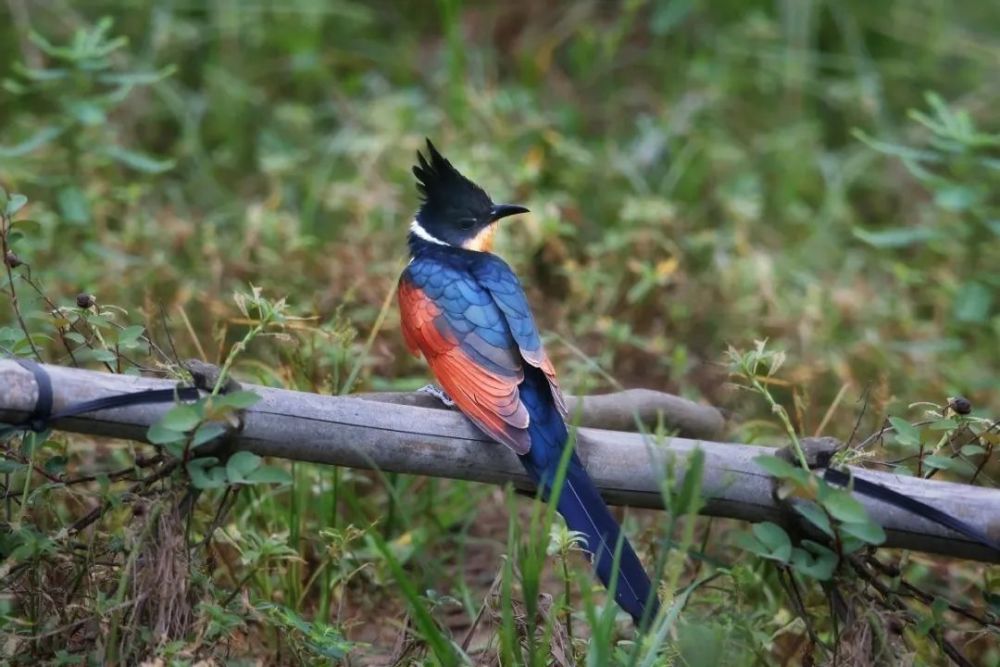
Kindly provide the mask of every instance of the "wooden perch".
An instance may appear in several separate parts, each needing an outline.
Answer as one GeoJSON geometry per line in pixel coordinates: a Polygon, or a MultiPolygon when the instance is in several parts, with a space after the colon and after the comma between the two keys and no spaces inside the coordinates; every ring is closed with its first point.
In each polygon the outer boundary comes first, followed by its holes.
{"type": "MultiPolygon", "coordinates": [[[[247,385],[264,399],[247,411],[244,428],[235,438],[239,448],[266,456],[336,465],[500,484],[510,481],[523,490],[534,488],[513,452],[487,440],[464,417],[453,411],[399,404],[387,405],[356,397],[336,397],[247,385]]],[[[682,475],[687,454],[699,447],[706,455],[704,476],[705,514],[747,520],[784,522],[784,512],[772,497],[771,478],[751,460],[761,454],[774,454],[773,448],[674,437],[656,444],[638,434],[583,428],[579,451],[598,487],[610,503],[662,509],[660,481],[672,461],[676,475],[682,475]]],[[[971,523],[994,537],[1000,537],[1000,491],[984,488],[855,469],[857,475],[900,491],[971,523]]],[[[999,563],[998,554],[921,517],[877,501],[862,498],[873,519],[886,528],[889,546],[999,563]]],[[[172,386],[170,381],[47,366],[54,390],[54,411],[73,403],[109,395],[172,386]]],[[[55,426],[61,430],[144,441],[147,429],[170,405],[152,405],[114,409],[61,420],[55,426]]],[[[12,361],[0,360],[0,421],[15,422],[24,419],[34,407],[38,391],[32,374],[12,361]]]]}
{"type": "MultiPolygon", "coordinates": [[[[566,396],[568,412],[573,416],[580,410],[580,426],[622,431],[636,431],[637,421],[650,431],[656,429],[661,418],[665,426],[682,437],[713,440],[721,435],[725,426],[725,419],[720,411],[713,407],[699,404],[684,398],[649,389],[631,389],[615,393],[584,396],[566,396]]],[[[447,409],[438,398],[422,392],[378,392],[357,394],[352,396],[366,400],[433,409],[447,409]]]]}

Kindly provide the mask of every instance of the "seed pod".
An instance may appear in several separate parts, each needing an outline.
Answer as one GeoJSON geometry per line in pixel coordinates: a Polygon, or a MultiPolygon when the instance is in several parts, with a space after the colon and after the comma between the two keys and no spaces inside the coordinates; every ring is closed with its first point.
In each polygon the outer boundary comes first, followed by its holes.
{"type": "Polygon", "coordinates": [[[91,307],[95,305],[95,298],[93,295],[86,293],[79,293],[76,298],[76,303],[79,308],[86,309],[91,307]]]}
{"type": "Polygon", "coordinates": [[[951,399],[950,406],[954,412],[960,415],[968,415],[972,410],[972,404],[966,397],[958,396],[951,399]]]}
{"type": "Polygon", "coordinates": [[[19,257],[12,251],[8,250],[5,255],[4,259],[5,263],[8,267],[12,269],[17,267],[23,264],[19,257]]]}

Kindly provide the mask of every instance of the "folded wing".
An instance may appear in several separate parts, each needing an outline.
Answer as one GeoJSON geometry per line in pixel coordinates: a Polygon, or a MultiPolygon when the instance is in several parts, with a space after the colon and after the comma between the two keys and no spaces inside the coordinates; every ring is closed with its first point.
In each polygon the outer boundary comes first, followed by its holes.
{"type": "Polygon", "coordinates": [[[470,276],[451,268],[414,261],[403,274],[397,292],[405,340],[411,352],[423,354],[440,384],[464,414],[489,435],[521,455],[530,449],[528,411],[520,399],[518,386],[523,379],[522,359],[503,316],[490,294],[470,276]]]}
{"type": "Polygon", "coordinates": [[[494,255],[473,267],[473,274],[478,284],[489,292],[494,302],[500,310],[518,347],[521,358],[527,363],[542,370],[547,378],[555,405],[564,419],[568,417],[565,401],[558,382],[555,370],[545,351],[532,315],[531,309],[519,280],[507,264],[494,255]]]}

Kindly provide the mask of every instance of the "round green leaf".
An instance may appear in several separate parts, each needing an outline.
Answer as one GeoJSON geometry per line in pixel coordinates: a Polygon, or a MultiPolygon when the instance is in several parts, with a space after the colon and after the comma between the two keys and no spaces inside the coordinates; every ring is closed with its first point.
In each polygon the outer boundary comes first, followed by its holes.
{"type": "Polygon", "coordinates": [[[207,457],[199,459],[194,459],[188,462],[186,468],[192,484],[195,488],[203,489],[219,488],[226,485],[226,470],[220,466],[213,466],[219,461],[214,457],[207,457]]]}
{"type": "Polygon", "coordinates": [[[245,478],[248,483],[256,483],[283,484],[292,482],[292,476],[288,471],[282,468],[271,466],[263,466],[249,473],[245,478]]]}
{"type": "Polygon", "coordinates": [[[168,411],[161,420],[160,423],[164,427],[175,431],[184,432],[191,430],[201,421],[201,416],[200,411],[195,406],[186,404],[181,404],[175,406],[168,411]]]}
{"type": "Polygon", "coordinates": [[[952,469],[955,465],[955,460],[947,456],[933,455],[929,455],[924,458],[924,466],[945,470],[952,469]]]}
{"type": "Polygon", "coordinates": [[[181,441],[185,438],[184,433],[167,428],[160,423],[152,425],[148,430],[146,438],[151,443],[155,445],[165,445],[181,441]]]}
{"type": "Polygon", "coordinates": [[[822,500],[822,504],[831,515],[839,521],[847,523],[860,523],[868,521],[868,515],[865,507],[846,490],[838,490],[829,494],[822,500]]]}
{"type": "Polygon", "coordinates": [[[834,537],[834,532],[832,528],[828,517],[819,506],[814,503],[797,503],[794,507],[796,511],[804,517],[813,525],[830,537],[834,537]]]}
{"type": "Polygon", "coordinates": [[[919,447],[921,440],[920,431],[909,422],[903,419],[896,417],[889,417],[889,421],[894,430],[896,441],[903,446],[912,447],[919,447]]]}
{"type": "Polygon", "coordinates": [[[841,530],[849,535],[869,544],[878,545],[884,543],[886,539],[886,535],[882,527],[873,521],[842,523],[841,530]]]}
{"type": "Polygon", "coordinates": [[[981,455],[986,453],[986,451],[982,446],[974,444],[967,444],[962,447],[961,450],[962,455],[971,457],[981,455]]]}
{"type": "Polygon", "coordinates": [[[791,558],[791,563],[794,569],[805,576],[821,581],[826,581],[831,578],[836,568],[838,561],[836,554],[828,548],[805,539],[802,544],[808,549],[794,548],[791,558]]]}
{"type": "Polygon", "coordinates": [[[230,406],[237,409],[243,409],[248,408],[260,401],[263,398],[258,394],[252,391],[244,391],[242,390],[224,394],[213,399],[216,405],[223,405],[230,406]]]}
{"type": "Polygon", "coordinates": [[[5,209],[6,214],[9,218],[13,216],[28,202],[28,198],[22,194],[14,193],[9,195],[9,198],[6,204],[5,209]]]}
{"type": "Polygon", "coordinates": [[[194,433],[190,447],[194,448],[211,441],[223,434],[226,430],[223,424],[216,422],[202,423],[194,433]]]}
{"type": "Polygon", "coordinates": [[[791,555],[791,541],[784,529],[771,522],[762,522],[753,525],[752,531],[757,540],[767,549],[767,553],[764,557],[782,562],[787,563],[791,555]]]}
{"type": "Polygon", "coordinates": [[[767,455],[755,456],[753,461],[759,466],[771,475],[780,479],[789,478],[795,475],[798,470],[800,470],[783,459],[775,456],[767,455]]]}
{"type": "Polygon", "coordinates": [[[249,474],[255,471],[261,466],[262,460],[258,455],[245,451],[238,451],[229,458],[226,465],[226,471],[230,483],[238,483],[245,482],[249,474]]]}

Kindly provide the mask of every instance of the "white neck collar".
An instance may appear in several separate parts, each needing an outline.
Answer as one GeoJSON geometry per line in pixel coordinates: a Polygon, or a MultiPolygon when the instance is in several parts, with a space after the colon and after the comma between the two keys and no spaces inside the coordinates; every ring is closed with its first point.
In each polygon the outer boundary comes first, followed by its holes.
{"type": "Polygon", "coordinates": [[[449,244],[439,239],[431,234],[421,225],[417,219],[414,219],[411,223],[410,230],[414,235],[423,240],[435,244],[447,246],[449,244]]]}

